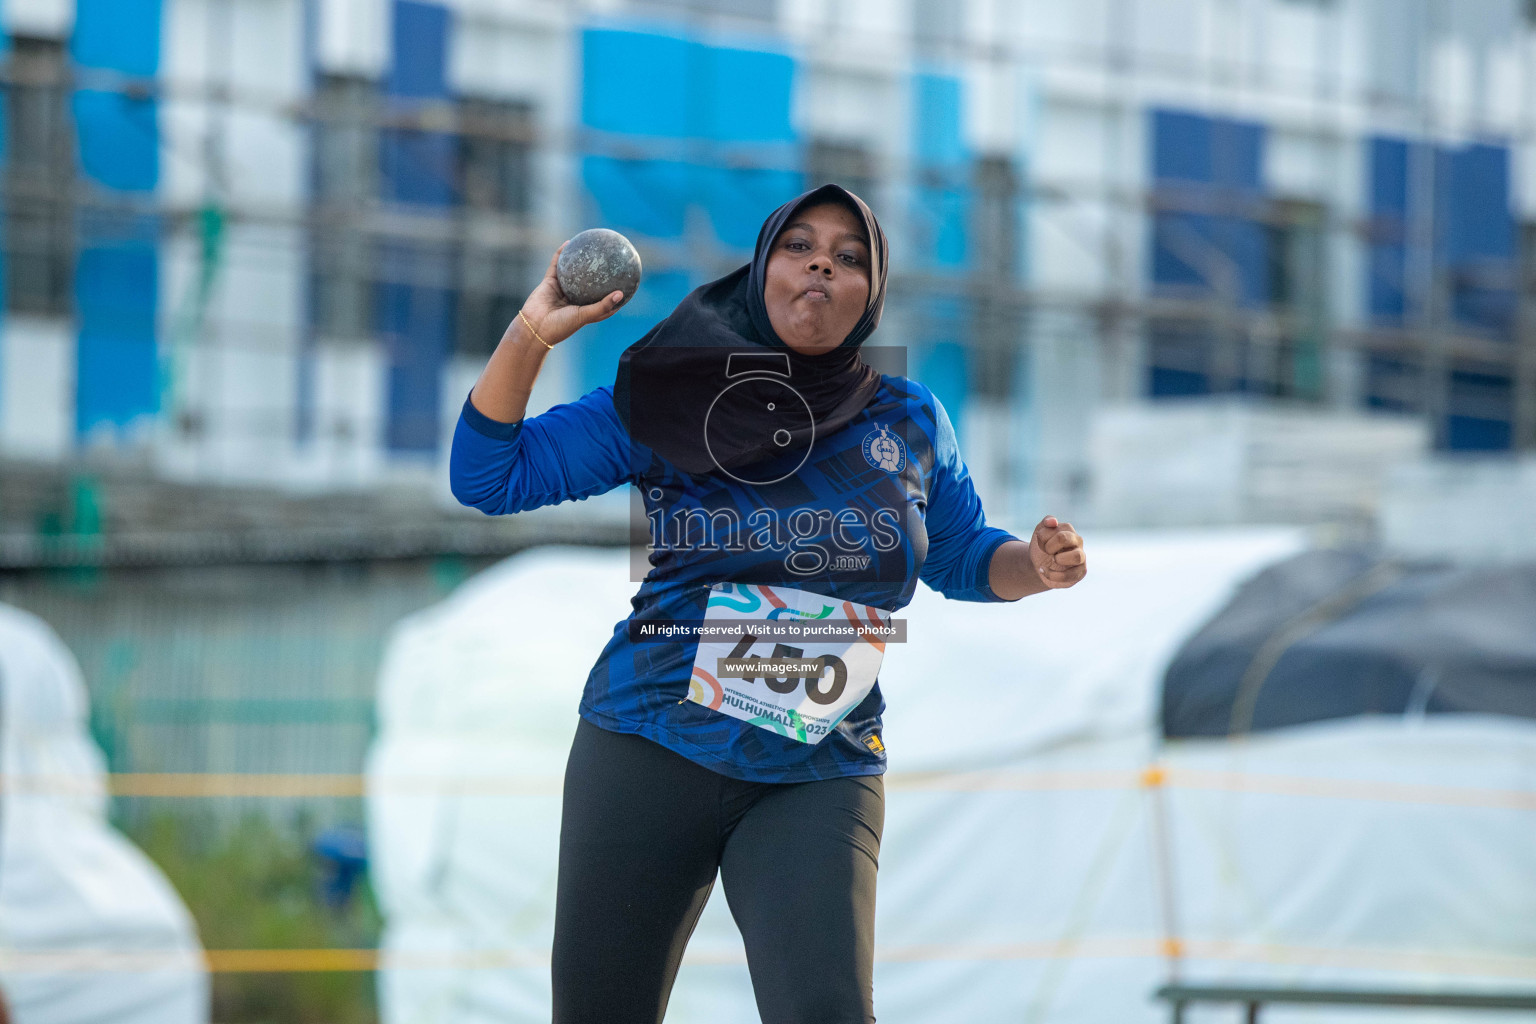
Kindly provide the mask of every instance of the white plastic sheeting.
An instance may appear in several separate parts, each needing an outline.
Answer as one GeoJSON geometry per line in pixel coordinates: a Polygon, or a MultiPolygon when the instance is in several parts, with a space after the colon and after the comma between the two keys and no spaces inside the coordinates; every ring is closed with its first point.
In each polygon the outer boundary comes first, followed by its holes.
{"type": "Polygon", "coordinates": [[[0,604],[0,769],[5,783],[0,801],[0,988],[16,1024],[201,1024],[209,1018],[209,985],[194,922],[160,870],[106,823],[105,761],[87,733],[88,700],[73,656],[45,623],[28,613],[0,604]]]}
{"type": "MultiPolygon", "coordinates": [[[[877,915],[876,1013],[883,1023],[1009,1021],[1129,1024],[1167,1019],[1150,994],[1174,969],[1165,953],[1178,950],[1182,977],[1193,980],[1370,982],[1404,986],[1506,987],[1536,974],[1536,727],[1525,721],[1446,716],[1425,720],[1352,719],[1244,740],[1159,746],[1154,725],[1161,674],[1180,644],[1260,568],[1302,548],[1302,535],[1287,531],[1205,531],[1199,534],[1092,536],[1090,577],[1076,589],[997,606],[946,601],[923,586],[908,609],[909,644],[889,650],[882,673],[890,766],[877,915]]],[[[374,880],[387,917],[381,999],[385,1024],[547,1021],[560,781],[584,677],[633,593],[624,553],[547,548],[516,557],[476,577],[443,603],[400,623],[380,676],[381,731],[367,770],[374,880]]],[[[668,1012],[668,1021],[719,1024],[757,1021],[740,939],[717,890],[694,933],[668,1012]]],[[[1267,1010],[1266,1021],[1397,1021],[1391,1013],[1267,1010]]],[[[1464,1019],[1451,1014],[1418,1014],[1419,1021],[1464,1019]]]]}

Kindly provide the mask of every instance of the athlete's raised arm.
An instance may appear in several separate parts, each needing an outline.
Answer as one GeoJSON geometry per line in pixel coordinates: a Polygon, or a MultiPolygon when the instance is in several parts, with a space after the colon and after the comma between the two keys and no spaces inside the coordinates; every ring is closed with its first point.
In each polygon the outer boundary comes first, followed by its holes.
{"type": "Polygon", "coordinates": [[[544,358],[557,345],[588,324],[606,319],[622,304],[623,294],[616,291],[596,303],[577,307],[567,301],[557,282],[556,269],[562,245],[552,258],[545,275],[507,329],[463,407],[454,435],[449,465],[450,487],[457,500],[489,514],[508,514],[602,493],[633,477],[632,445],[613,407],[611,387],[597,388],[573,402],[557,405],[537,416],[526,418],[527,403],[544,358]]]}
{"type": "Polygon", "coordinates": [[[1011,601],[1047,590],[1071,587],[1086,575],[1087,563],[1082,539],[1069,523],[1061,523],[1053,516],[1046,516],[1036,527],[1029,542],[1010,540],[999,546],[993,554],[989,569],[989,584],[999,597],[1011,601]]]}
{"type": "Polygon", "coordinates": [[[552,349],[585,326],[608,318],[620,307],[624,297],[618,290],[590,305],[578,306],[569,302],[559,287],[556,271],[559,257],[567,242],[562,244],[551,259],[543,279],[526,300],[518,316],[513,318],[470,394],[472,405],[489,420],[511,423],[522,419],[536,379],[545,358],[552,349]]]}

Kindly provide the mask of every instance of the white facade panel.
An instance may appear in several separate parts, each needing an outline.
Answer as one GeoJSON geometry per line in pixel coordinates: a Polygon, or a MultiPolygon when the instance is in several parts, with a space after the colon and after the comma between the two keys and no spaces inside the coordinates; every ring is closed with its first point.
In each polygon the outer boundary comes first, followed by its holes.
{"type": "Polygon", "coordinates": [[[74,436],[76,341],[74,324],[64,319],[11,316],[0,321],[0,451],[13,456],[44,460],[61,458],[72,449],[74,436]]]}
{"type": "Polygon", "coordinates": [[[1511,147],[1511,203],[1517,219],[1528,220],[1536,219],[1536,140],[1517,140],[1511,147]]]}
{"type": "Polygon", "coordinates": [[[565,29],[559,24],[509,20],[483,8],[467,4],[450,31],[448,69],[451,87],[464,94],[547,104],[572,70],[566,62],[565,29]]]}
{"type": "Polygon", "coordinates": [[[162,246],[161,303],[161,344],[173,377],[169,397],[174,408],[164,455],[166,472],[185,478],[279,482],[288,476],[293,458],[296,418],[298,351],[303,323],[304,279],[301,232],[298,228],[236,223],[227,225],[211,264],[204,264],[201,240],[189,230],[162,246]],[[203,276],[211,270],[211,285],[203,292],[203,276]]]}
{"type": "Polygon", "coordinates": [[[1158,3],[1131,3],[1134,27],[1133,38],[1138,57],[1154,63],[1166,72],[1171,69],[1171,62],[1179,62],[1179,77],[1199,75],[1202,68],[1190,64],[1204,65],[1211,57],[1218,29],[1216,4],[1211,0],[1162,0],[1158,3]]]}
{"type": "Polygon", "coordinates": [[[1325,59],[1330,26],[1335,16],[1331,5],[1281,2],[1268,2],[1262,6],[1260,15],[1252,20],[1256,38],[1253,56],[1261,64],[1264,81],[1283,91],[1312,95],[1320,92],[1326,72],[1325,59]]]}
{"type": "MultiPolygon", "coordinates": [[[[1081,104],[1047,100],[1041,103],[1038,138],[1030,153],[1037,199],[1028,206],[1027,261],[1032,284],[1047,293],[1075,293],[1098,292],[1111,283],[1107,244],[1121,217],[1106,197],[1109,151],[1122,148],[1121,131],[1112,110],[1081,104]]],[[[1146,157],[1138,152],[1128,158],[1140,162],[1146,157]]]]}
{"type": "Polygon", "coordinates": [[[232,43],[226,59],[227,68],[213,70],[214,80],[227,79],[231,86],[246,92],[265,106],[301,97],[307,92],[309,71],[306,64],[304,39],[306,14],[304,0],[211,0],[219,9],[220,29],[226,26],[232,34],[232,43]]]}
{"type": "Polygon", "coordinates": [[[1082,298],[1102,292],[1110,282],[1110,266],[1106,258],[1104,243],[1113,230],[1114,211],[1100,199],[1077,199],[1033,203],[1029,208],[1028,219],[1029,264],[1033,286],[1053,298],[1075,297],[1082,298]]]}
{"type": "Polygon", "coordinates": [[[163,144],[159,188],[161,200],[177,206],[190,206],[199,202],[210,191],[210,177],[205,144],[210,130],[212,109],[207,94],[212,56],[209,52],[210,31],[208,0],[174,0],[163,7],[161,38],[161,75],[182,85],[161,99],[158,120],[163,144]]]}
{"type": "Polygon", "coordinates": [[[7,34],[43,38],[67,38],[73,26],[76,7],[75,0],[6,0],[0,11],[0,20],[7,34]]]}
{"type": "Polygon", "coordinates": [[[295,351],[303,323],[304,279],[304,234],[299,228],[280,225],[236,224],[226,226],[222,261],[219,266],[209,310],[211,332],[226,339],[231,346],[268,351],[295,351]]]}
{"type": "Polygon", "coordinates": [[[1266,134],[1264,157],[1263,180],[1268,190],[1280,196],[1325,202],[1331,199],[1337,186],[1337,172],[1334,146],[1328,137],[1315,133],[1273,128],[1266,134]]]}
{"type": "Polygon", "coordinates": [[[317,487],[343,487],[367,485],[376,482],[383,468],[383,414],[387,373],[382,350],[373,343],[322,341],[310,356],[313,398],[312,428],[309,439],[300,446],[296,463],[296,479],[317,487]]]}
{"type": "Polygon", "coordinates": [[[779,7],[781,24],[789,34],[807,37],[831,33],[834,42],[845,38],[856,45],[860,39],[888,48],[900,37],[909,33],[913,22],[912,4],[927,2],[932,0],[843,0],[837,3],[828,3],[823,0],[781,0],[779,7]]]}
{"type": "Polygon", "coordinates": [[[1111,16],[1111,0],[1079,0],[1073,3],[1061,3],[1056,0],[1020,0],[1013,8],[1015,12],[1012,34],[1027,47],[1036,52],[1081,55],[1096,54],[1111,43],[1114,32],[1111,16]]]}
{"type": "Polygon", "coordinates": [[[303,42],[304,14],[300,0],[178,0],[167,5],[163,33],[163,76],[177,84],[162,106],[161,122],[168,158],[163,161],[163,192],[172,202],[190,204],[216,194],[225,204],[294,204],[302,198],[303,127],[293,107],[308,91],[303,42]],[[226,91],[243,101],[229,105],[211,102],[214,91],[226,91]]]}
{"type": "Polygon", "coordinates": [[[319,69],[327,73],[375,78],[382,75],[389,62],[390,49],[391,7],[390,0],[317,0],[316,24],[317,32],[315,59],[319,69]]]}
{"type": "Polygon", "coordinates": [[[230,345],[206,353],[200,385],[207,431],[204,443],[209,456],[204,477],[234,483],[283,483],[289,478],[295,432],[294,397],[297,392],[297,365],[292,352],[230,345]]]}
{"type": "Polygon", "coordinates": [[[307,190],[307,150],[304,127],[291,118],[260,111],[231,111],[223,123],[226,167],[226,186],[235,205],[250,208],[254,214],[264,219],[291,217],[292,208],[304,201],[307,190]]]}
{"type": "Polygon", "coordinates": [[[1108,147],[1113,144],[1111,112],[1102,107],[1059,100],[1054,97],[1045,97],[1040,109],[1039,134],[1032,163],[1037,183],[1061,189],[1100,182],[1111,168],[1107,164],[1108,147]]]}
{"type": "Polygon", "coordinates": [[[1444,138],[1453,141],[1466,138],[1476,129],[1478,118],[1474,104],[1476,67],[1473,50],[1465,39],[1454,37],[1443,37],[1435,41],[1430,51],[1429,64],[1430,85],[1429,100],[1435,112],[1434,122],[1444,138]]]}
{"type": "Polygon", "coordinates": [[[818,64],[804,69],[797,77],[792,116],[798,129],[808,136],[862,144],[876,151],[889,151],[898,147],[896,136],[904,129],[905,122],[892,116],[891,111],[905,106],[904,87],[910,83],[904,76],[825,64],[818,64]]]}
{"type": "Polygon", "coordinates": [[[1032,128],[1031,123],[1034,106],[1034,81],[1027,68],[1017,63],[997,61],[969,61],[963,79],[961,125],[968,146],[975,154],[986,155],[1019,156],[1023,154],[1032,128]]]}
{"type": "Polygon", "coordinates": [[[1530,85],[1530,72],[1522,63],[1522,55],[1526,49],[1523,38],[1515,37],[1501,41],[1490,47],[1486,54],[1484,119],[1490,130],[1502,134],[1517,134],[1530,119],[1533,109],[1530,85]]]}

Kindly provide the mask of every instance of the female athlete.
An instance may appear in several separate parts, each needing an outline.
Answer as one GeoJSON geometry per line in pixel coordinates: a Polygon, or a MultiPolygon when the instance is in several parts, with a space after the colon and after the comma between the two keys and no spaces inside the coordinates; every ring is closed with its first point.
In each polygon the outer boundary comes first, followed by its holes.
{"type": "Polygon", "coordinates": [[[621,357],[614,382],[530,418],[524,413],[542,362],[581,328],[611,316],[625,298],[618,292],[586,307],[567,303],[556,278],[557,253],[465,401],[453,444],[450,475],[458,499],[489,514],[507,514],[602,493],[626,482],[638,488],[651,534],[650,569],[587,679],[564,782],[552,972],[555,1024],[656,1024],[661,1021],[685,946],[718,877],[743,938],[760,1015],[769,1024],[863,1024],[874,1020],[872,984],[876,868],[884,818],[881,659],[902,656],[890,615],[910,602],[919,579],[953,600],[998,602],[1072,586],[1087,572],[1083,542],[1070,525],[1046,516],[1027,541],[987,524],[943,405],[918,381],[874,370],[859,353],[879,322],[887,285],[887,241],[869,207],[846,188],[826,184],[778,208],[763,225],[751,263],[696,290],[621,357]]]}

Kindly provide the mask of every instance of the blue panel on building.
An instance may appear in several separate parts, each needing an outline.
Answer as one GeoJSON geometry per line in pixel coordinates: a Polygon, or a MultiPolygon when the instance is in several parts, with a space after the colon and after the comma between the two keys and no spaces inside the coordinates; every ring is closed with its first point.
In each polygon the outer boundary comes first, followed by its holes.
{"type": "Polygon", "coordinates": [[[1152,280],[1157,289],[1164,292],[1178,290],[1194,293],[1207,291],[1210,287],[1202,257],[1215,247],[1215,234],[1211,217],[1205,214],[1176,211],[1159,211],[1153,215],[1151,267],[1152,280]]]}
{"type": "Polygon", "coordinates": [[[672,139],[695,138],[726,142],[791,142],[797,137],[790,118],[795,65],[791,57],[773,50],[718,46],[667,33],[592,27],[582,34],[582,121],[586,126],[602,131],[672,139]]]}
{"type": "Polygon", "coordinates": [[[609,29],[588,29],[583,32],[581,52],[582,124],[603,131],[681,139],[691,134],[689,126],[700,118],[694,109],[706,100],[690,95],[688,65],[698,54],[687,39],[661,34],[609,29]]]}
{"type": "MultiPolygon", "coordinates": [[[[81,435],[104,426],[121,427],[159,411],[159,363],[156,331],[158,299],[158,223],[149,217],[82,220],[75,278],[75,304],[78,314],[76,381],[76,425],[81,435]]],[[[72,104],[80,172],[98,186],[125,193],[152,193],[160,182],[158,112],[154,99],[83,89],[74,94],[72,104]]],[[[151,78],[159,71],[161,0],[78,0],[70,51],[77,64],[151,78]]]]}
{"type": "Polygon", "coordinates": [[[587,127],[640,139],[691,140],[729,146],[738,163],[760,166],[733,167],[718,150],[698,165],[676,159],[675,150],[664,146],[655,157],[588,155],[582,161],[583,180],[600,224],[654,238],[678,238],[684,233],[689,205],[701,205],[723,245],[749,249],[765,214],[801,189],[803,178],[797,167],[771,165],[790,162],[795,135],[791,121],[794,63],[788,56],[767,49],[715,46],[666,32],[595,28],[584,31],[582,43],[582,118],[587,127]]]}
{"type": "Polygon", "coordinates": [[[1153,214],[1151,266],[1155,290],[1198,298],[1225,296],[1244,306],[1258,306],[1270,301],[1268,236],[1262,221],[1262,170],[1265,135],[1262,126],[1182,111],[1152,110],[1152,177],[1167,208],[1153,214]]]}
{"type": "Polygon", "coordinates": [[[1498,451],[1509,450],[1512,445],[1512,426],[1508,420],[1491,420],[1451,415],[1447,417],[1446,447],[1451,450],[1472,451],[1498,451]]]}
{"type": "Polygon", "coordinates": [[[1509,149],[1502,145],[1474,144],[1449,153],[1443,163],[1442,186],[1446,256],[1452,263],[1479,258],[1508,259],[1514,257],[1514,228],[1510,205],[1509,149]]]}
{"type": "Polygon", "coordinates": [[[1217,218],[1216,226],[1218,245],[1230,261],[1237,275],[1238,301],[1243,307],[1256,308],[1271,303],[1276,297],[1272,291],[1271,266],[1271,237],[1265,224],[1257,220],[1240,217],[1217,218]]]}
{"type": "Polygon", "coordinates": [[[962,104],[961,81],[953,76],[931,73],[918,73],[913,76],[913,157],[919,164],[929,167],[965,167],[969,155],[964,141],[961,122],[962,104]]]}
{"type": "Polygon", "coordinates": [[[1423,371],[1420,365],[1405,359],[1370,352],[1366,358],[1365,377],[1366,405],[1371,408],[1394,412],[1413,413],[1420,411],[1423,400],[1423,371]]]}
{"type": "Polygon", "coordinates": [[[156,318],[158,291],[158,253],[151,223],[141,237],[83,246],[78,253],[76,271],[76,300],[79,323],[76,395],[77,431],[83,435],[102,425],[121,426],[158,411],[159,393],[156,318]]]}
{"type": "MultiPolygon", "coordinates": [[[[398,100],[439,100],[448,98],[446,74],[449,16],[444,6],[412,0],[394,0],[392,60],[385,74],[384,88],[387,95],[398,100]]],[[[453,136],[443,133],[388,129],[382,136],[381,162],[383,199],[400,202],[437,206],[451,206],[456,198],[456,148],[453,136]]]]}
{"type": "Polygon", "coordinates": [[[703,98],[702,110],[707,119],[697,132],[700,136],[722,142],[792,142],[796,137],[791,118],[795,66],[790,56],[774,52],[693,44],[703,55],[692,66],[702,69],[703,79],[690,82],[690,88],[703,98]]]}
{"type": "Polygon", "coordinates": [[[1262,125],[1180,110],[1152,109],[1152,178],[1162,183],[1214,184],[1241,191],[1262,191],[1262,171],[1265,130],[1262,125]]]}
{"type": "Polygon", "coordinates": [[[685,163],[669,160],[625,159],[588,155],[582,158],[583,182],[595,207],[592,215],[598,224],[623,232],[658,238],[676,238],[682,235],[686,221],[686,211],[695,189],[694,168],[685,163]]]}
{"type": "Polygon", "coordinates": [[[159,174],[159,143],[157,121],[157,104],[151,99],[129,97],[120,93],[80,90],[73,95],[72,110],[76,128],[80,171],[98,185],[123,192],[153,192],[157,186],[159,174]]]}
{"type": "Polygon", "coordinates": [[[1446,444],[1452,450],[1505,450],[1511,447],[1514,398],[1513,382],[1509,376],[1499,373],[1462,371],[1451,371],[1447,399],[1446,444]]]}
{"type": "Polygon", "coordinates": [[[1457,323],[1491,335],[1500,340],[1512,340],[1518,305],[1515,293],[1511,288],[1481,283],[1509,278],[1514,270],[1502,261],[1467,261],[1454,270],[1450,310],[1451,316],[1457,323]]]}
{"type": "MultiPolygon", "coordinates": [[[[916,177],[908,209],[912,250],[906,259],[929,272],[962,272],[969,263],[969,223],[972,207],[971,154],[965,140],[962,121],[963,87],[959,77],[932,71],[918,71],[911,78],[911,145],[916,177]]],[[[963,340],[970,326],[965,304],[953,295],[932,294],[918,298],[918,328],[914,337],[914,374],[931,387],[946,407],[958,430],[969,392],[969,362],[963,340]]]]}
{"type": "Polygon", "coordinates": [[[394,0],[392,27],[392,59],[386,73],[384,91],[393,96],[431,99],[445,97],[448,93],[447,80],[447,42],[450,22],[448,10],[443,5],[415,0],[394,0]]]}
{"type": "MultiPolygon", "coordinates": [[[[443,369],[451,351],[456,319],[457,292],[442,283],[453,276],[444,254],[397,244],[384,253],[383,264],[391,270],[375,289],[375,325],[388,353],[385,441],[392,452],[434,454],[440,443],[443,369]]],[[[408,106],[412,100],[442,100],[449,94],[446,72],[451,19],[445,6],[413,0],[393,0],[392,59],[384,77],[384,90],[394,103],[408,106]]],[[[435,207],[452,206],[456,200],[456,147],[452,135],[394,129],[383,132],[380,141],[381,197],[389,201],[435,207]]]]}
{"type": "Polygon", "coordinates": [[[788,169],[715,167],[696,169],[701,195],[718,239],[722,244],[741,250],[752,250],[763,222],[774,209],[805,190],[805,176],[800,170],[788,169]]]}
{"type": "MultiPolygon", "coordinates": [[[[700,51],[690,40],[669,34],[609,29],[589,29],[583,32],[581,55],[582,121],[585,126],[608,132],[672,139],[686,139],[703,116],[697,110],[705,100],[689,91],[690,61],[699,59],[700,51]]],[[[683,160],[660,157],[585,155],[582,159],[583,184],[593,204],[595,221],[619,231],[658,238],[679,238],[685,229],[687,208],[695,194],[694,168],[683,160]]]]}
{"type": "Polygon", "coordinates": [[[1210,117],[1191,112],[1155,109],[1151,111],[1152,127],[1152,176],[1157,182],[1180,181],[1210,183],[1216,179],[1212,163],[1212,142],[1213,122],[1210,117]]]}
{"type": "Polygon", "coordinates": [[[1404,140],[1377,137],[1369,140],[1370,208],[1373,214],[1391,214],[1405,219],[1408,211],[1408,168],[1409,146],[1404,140]]]}
{"type": "MultiPolygon", "coordinates": [[[[929,387],[944,406],[959,436],[969,393],[970,362],[968,348],[956,338],[940,338],[931,340],[920,346],[917,355],[914,377],[929,387]]],[[[960,311],[951,310],[952,323],[959,323],[960,311]]],[[[941,306],[948,300],[941,300],[941,306]]]]}
{"type": "Polygon", "coordinates": [[[1201,372],[1175,369],[1151,364],[1149,368],[1148,388],[1151,396],[1161,398],[1190,397],[1208,394],[1210,390],[1210,380],[1208,374],[1201,372]]]}
{"type": "Polygon", "coordinates": [[[1265,141],[1265,128],[1260,124],[1224,119],[1214,121],[1212,143],[1213,147],[1212,162],[1215,183],[1230,188],[1255,192],[1262,190],[1263,153],[1265,141]]]}
{"type": "MultiPolygon", "coordinates": [[[[1152,176],[1160,206],[1152,215],[1150,266],[1153,289],[1158,294],[1195,299],[1223,299],[1252,309],[1272,302],[1270,236],[1266,228],[1262,171],[1266,135],[1262,125],[1179,110],[1149,110],[1152,176]]],[[[1146,386],[1152,396],[1184,396],[1208,393],[1215,386],[1209,364],[1214,352],[1208,329],[1170,328],[1153,333],[1146,386]]],[[[1242,379],[1221,381],[1220,388],[1246,389],[1251,383],[1242,379]]]]}
{"type": "Polygon", "coordinates": [[[1183,397],[1207,394],[1213,389],[1209,371],[1215,344],[1209,327],[1202,324],[1171,324],[1157,323],[1149,331],[1148,392],[1152,397],[1183,397]]]}
{"type": "Polygon", "coordinates": [[[1407,275],[1414,164],[1428,153],[1433,157],[1425,170],[1435,178],[1432,256],[1437,272],[1446,274],[1450,287],[1450,315],[1458,325],[1506,339],[1512,337],[1516,305],[1513,287],[1515,227],[1510,205],[1509,149],[1504,146],[1481,143],[1454,150],[1387,138],[1374,138],[1369,141],[1371,234],[1368,265],[1367,308],[1376,322],[1399,327],[1420,315],[1407,275]]]}
{"type": "Polygon", "coordinates": [[[149,77],[155,76],[159,69],[161,29],[161,0],[76,0],[74,26],[70,49],[74,61],[81,66],[114,70],[130,75],[149,77]]]}
{"type": "Polygon", "coordinates": [[[1409,314],[1406,274],[1407,268],[1409,145],[1400,139],[1374,138],[1369,141],[1369,187],[1368,206],[1371,216],[1370,239],[1367,266],[1367,310],[1374,320],[1388,324],[1401,324],[1409,314]]]}
{"type": "Polygon", "coordinates": [[[966,265],[968,256],[968,230],[972,196],[969,178],[969,153],[962,134],[962,84],[956,77],[930,73],[917,73],[912,80],[914,117],[912,143],[920,183],[914,188],[912,213],[914,260],[932,270],[960,270],[966,265]]]}
{"type": "Polygon", "coordinates": [[[1451,289],[1451,315],[1458,323],[1508,341],[1513,339],[1517,303],[1514,287],[1515,226],[1510,204],[1509,150],[1503,146],[1476,144],[1448,153],[1440,163],[1440,202],[1443,257],[1448,266],[1451,289]]]}
{"type": "MultiPolygon", "coordinates": [[[[1448,285],[1449,317],[1456,329],[1481,333],[1502,340],[1513,339],[1516,316],[1516,229],[1510,200],[1510,154],[1507,146],[1481,142],[1456,149],[1378,136],[1368,142],[1371,230],[1366,287],[1367,308],[1375,323],[1393,327],[1413,326],[1422,315],[1408,276],[1411,223],[1417,201],[1433,176],[1430,256],[1432,266],[1448,285]]],[[[1443,435],[1447,447],[1457,450],[1493,450],[1511,446],[1513,406],[1510,380],[1498,375],[1456,372],[1448,379],[1448,406],[1443,435]]],[[[1366,401],[1369,406],[1407,411],[1422,407],[1423,372],[1391,357],[1371,356],[1366,381],[1366,401]]]]}
{"type": "Polygon", "coordinates": [[[961,270],[966,266],[968,253],[968,220],[970,209],[971,189],[959,187],[936,187],[919,185],[914,189],[913,240],[926,264],[932,269],[961,270]]]}
{"type": "Polygon", "coordinates": [[[455,293],[450,290],[416,285],[386,284],[376,289],[377,315],[388,355],[386,440],[391,451],[433,454],[439,445],[442,368],[448,357],[456,313],[455,293]]]}
{"type": "Polygon", "coordinates": [[[1407,267],[1406,247],[1403,243],[1371,242],[1367,256],[1368,287],[1367,307],[1372,319],[1385,324],[1401,324],[1407,315],[1407,296],[1405,288],[1407,267]]]}
{"type": "Polygon", "coordinates": [[[456,183],[456,146],[453,137],[444,133],[391,130],[381,133],[380,144],[381,197],[387,201],[436,207],[452,206],[457,196],[456,183]]]}

